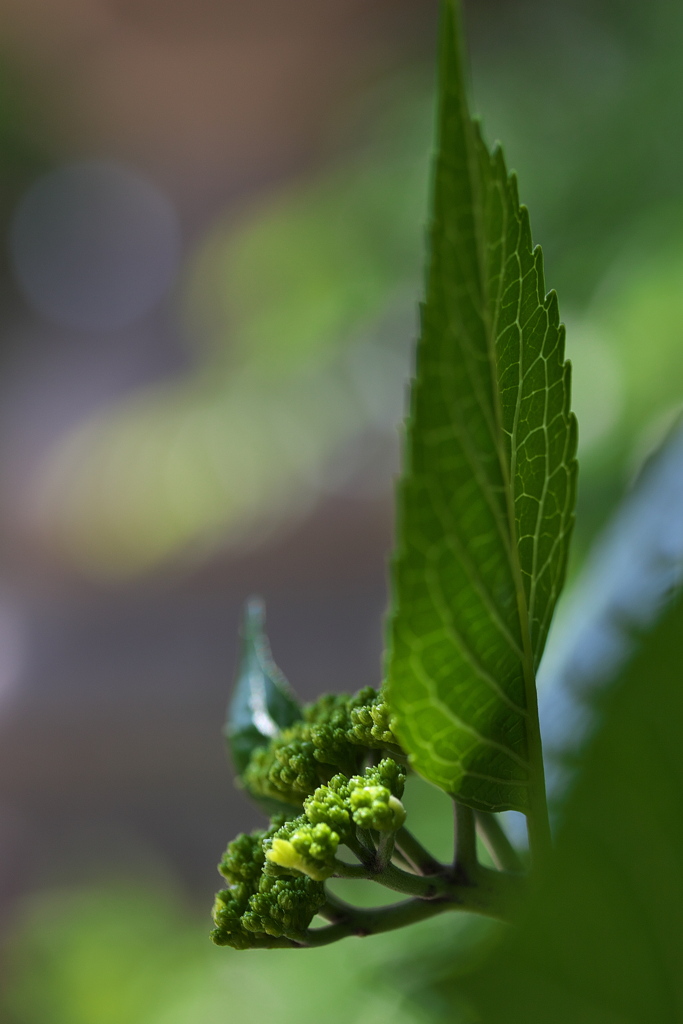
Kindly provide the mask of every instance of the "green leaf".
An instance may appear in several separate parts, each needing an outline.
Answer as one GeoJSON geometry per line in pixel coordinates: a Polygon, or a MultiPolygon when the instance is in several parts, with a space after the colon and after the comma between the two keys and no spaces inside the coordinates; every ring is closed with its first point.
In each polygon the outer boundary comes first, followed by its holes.
{"type": "Polygon", "coordinates": [[[680,643],[683,636],[683,602],[680,598],[645,639],[616,682],[598,702],[601,723],[585,753],[579,779],[565,807],[556,853],[547,879],[535,894],[525,919],[514,929],[472,980],[453,984],[455,991],[467,987],[474,996],[481,1022],[513,1024],[658,1024],[683,1020],[683,974],[680,961],[683,948],[683,765],[682,750],[683,696],[680,643]]]}
{"type": "Polygon", "coordinates": [[[576,425],[570,410],[570,367],[564,360],[564,328],[560,325],[555,293],[545,294],[542,255],[532,244],[527,210],[519,205],[515,177],[508,174],[500,148],[490,153],[467,109],[460,54],[461,43],[456,3],[445,0],[441,30],[439,141],[434,183],[430,263],[408,431],[405,470],[398,497],[398,545],[393,568],[394,604],[387,686],[400,737],[417,771],[471,807],[487,810],[515,809],[526,811],[545,799],[534,680],[556,601],[563,583],[575,501],[576,425]]]}
{"type": "Polygon", "coordinates": [[[242,638],[242,649],[233,696],[229,708],[224,732],[228,741],[237,771],[241,774],[247,766],[253,750],[266,745],[283,730],[302,718],[300,707],[286,679],[273,661],[264,629],[265,613],[262,601],[253,598],[246,604],[242,638]]]}

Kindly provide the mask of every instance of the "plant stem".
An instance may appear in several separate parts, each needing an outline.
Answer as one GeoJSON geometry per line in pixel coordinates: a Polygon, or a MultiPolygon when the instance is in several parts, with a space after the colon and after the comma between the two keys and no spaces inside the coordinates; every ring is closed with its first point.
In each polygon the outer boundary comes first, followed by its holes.
{"type": "Polygon", "coordinates": [[[361,909],[346,905],[347,909],[344,913],[335,907],[330,912],[330,918],[334,923],[319,929],[309,929],[302,944],[307,947],[319,947],[349,936],[363,937],[400,928],[452,909],[454,905],[447,902],[428,902],[418,899],[411,899],[392,906],[373,909],[361,909]]]}
{"type": "Polygon", "coordinates": [[[455,803],[455,846],[454,871],[461,873],[467,878],[476,871],[477,864],[476,837],[476,829],[474,813],[471,808],[455,803]]]}
{"type": "Polygon", "coordinates": [[[386,887],[398,892],[419,897],[423,900],[434,900],[446,895],[452,887],[450,880],[442,875],[423,876],[405,872],[390,862],[385,868],[372,876],[375,880],[386,887]]]}
{"type": "Polygon", "coordinates": [[[524,870],[524,864],[518,852],[512,844],[504,830],[497,815],[488,812],[478,811],[475,814],[477,825],[483,840],[496,866],[505,871],[521,874],[524,870]]]}
{"type": "MultiPolygon", "coordinates": [[[[548,809],[536,680],[531,644],[531,637],[526,599],[518,562],[515,562],[515,573],[517,577],[517,593],[524,652],[523,669],[527,716],[526,729],[529,769],[527,826],[532,866],[541,868],[547,861],[552,851],[552,841],[548,809]]],[[[508,502],[511,519],[511,536],[515,536],[514,516],[512,506],[508,502]]]]}
{"type": "Polygon", "coordinates": [[[376,865],[379,871],[385,870],[391,860],[394,847],[395,837],[395,832],[382,832],[380,834],[376,852],[376,865]]]}
{"type": "Polygon", "coordinates": [[[350,904],[326,889],[326,902],[318,911],[318,915],[331,923],[337,923],[345,920],[350,911],[357,909],[350,904]]]}
{"type": "MultiPolygon", "coordinates": [[[[464,909],[505,921],[511,921],[524,906],[527,894],[527,876],[490,869],[477,864],[475,875],[471,880],[464,909]]],[[[468,887],[457,883],[455,889],[459,895],[468,887]]]]}
{"type": "Polygon", "coordinates": [[[337,858],[333,861],[335,870],[332,876],[336,878],[359,879],[373,879],[375,875],[371,867],[364,864],[350,864],[337,858]]]}
{"type": "Polygon", "coordinates": [[[363,865],[349,865],[337,860],[333,877],[372,880],[396,892],[416,897],[422,902],[431,903],[445,902],[454,907],[506,920],[515,912],[523,898],[526,881],[524,877],[486,868],[478,864],[469,867],[466,872],[457,872],[445,867],[440,873],[428,876],[415,875],[402,870],[390,862],[384,869],[378,871],[363,865]]]}
{"type": "Polygon", "coordinates": [[[374,862],[376,847],[373,832],[369,829],[356,826],[355,831],[356,839],[362,851],[364,851],[364,857],[360,858],[365,861],[366,857],[369,863],[374,862]]]}
{"type": "Polygon", "coordinates": [[[345,840],[345,844],[356,856],[364,867],[372,870],[376,857],[376,851],[369,831],[364,829],[356,828],[355,835],[351,835],[345,840]]]}
{"type": "Polygon", "coordinates": [[[443,887],[439,896],[431,899],[414,898],[386,907],[368,909],[355,907],[329,893],[325,904],[318,913],[331,923],[323,928],[308,930],[303,938],[291,939],[292,945],[316,947],[329,944],[345,937],[354,935],[360,937],[396,929],[447,911],[463,910],[505,921],[510,921],[524,898],[524,879],[478,866],[472,885],[442,879],[443,887]]]}
{"type": "Polygon", "coordinates": [[[394,844],[394,850],[392,856],[392,860],[396,865],[402,869],[406,869],[410,872],[417,874],[421,874],[415,867],[402,853],[394,844]]]}
{"type": "Polygon", "coordinates": [[[526,817],[530,852],[533,866],[542,868],[547,861],[552,851],[552,840],[547,801],[545,776],[535,680],[532,675],[531,682],[526,681],[527,708],[528,714],[527,731],[531,777],[529,788],[529,809],[526,817]]]}
{"type": "Polygon", "coordinates": [[[437,874],[443,871],[444,865],[430,854],[407,828],[401,827],[395,835],[395,846],[399,853],[418,874],[427,875],[437,874]]]}
{"type": "Polygon", "coordinates": [[[419,897],[424,900],[431,900],[446,894],[452,886],[450,880],[442,875],[423,876],[405,872],[392,863],[388,863],[380,870],[373,866],[361,864],[348,864],[337,859],[335,863],[334,877],[340,878],[363,879],[373,880],[386,887],[398,892],[419,897]]]}

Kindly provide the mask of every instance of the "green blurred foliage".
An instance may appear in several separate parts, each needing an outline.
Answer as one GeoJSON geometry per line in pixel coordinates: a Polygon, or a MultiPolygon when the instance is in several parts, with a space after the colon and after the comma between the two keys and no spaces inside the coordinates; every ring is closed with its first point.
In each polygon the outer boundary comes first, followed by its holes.
{"type": "Polygon", "coordinates": [[[201,962],[199,949],[179,907],[169,898],[153,891],[112,885],[100,891],[53,892],[33,895],[25,908],[17,932],[10,939],[4,1004],[12,1019],[30,1024],[140,1024],[153,1018],[161,1005],[187,997],[201,962]]]}
{"type": "MultiPolygon", "coordinates": [[[[435,944],[417,965],[410,955],[397,965],[396,981],[421,1008],[431,1007],[434,1020],[473,1024],[634,1024],[680,1020],[683,999],[679,962],[683,936],[683,891],[679,880],[683,851],[683,765],[680,748],[680,723],[683,716],[680,655],[683,620],[679,549],[677,574],[667,571],[666,509],[657,509],[664,548],[653,539],[646,571],[639,577],[617,558],[611,565],[618,582],[610,586],[609,607],[601,607],[592,636],[581,635],[581,658],[574,666],[579,675],[562,694],[554,693],[565,718],[564,747],[555,749],[552,763],[566,775],[554,800],[558,823],[556,849],[544,875],[536,878],[528,906],[513,927],[499,925],[480,929],[471,921],[451,948],[435,944]],[[662,614],[661,601],[674,584],[678,594],[662,614]],[[589,679],[581,680],[580,660],[589,679]]],[[[649,478],[649,497],[654,505],[661,496],[662,479],[649,478]]],[[[680,432],[675,449],[679,456],[669,470],[680,472],[680,432]]],[[[596,579],[590,563],[583,583],[596,579]]],[[[640,518],[648,520],[641,501],[640,518]]]]}
{"type": "Polygon", "coordinates": [[[473,61],[474,91],[488,138],[502,138],[509,164],[518,170],[522,199],[529,204],[535,238],[544,246],[548,283],[559,291],[561,311],[568,324],[567,353],[575,367],[573,394],[580,427],[581,474],[575,562],[607,518],[642,459],[660,442],[682,393],[675,325],[680,303],[677,271],[683,252],[683,191],[680,184],[683,165],[683,75],[679,57],[683,33],[683,12],[662,0],[646,5],[599,0],[582,0],[578,3],[497,5],[493,18],[491,8],[470,7],[471,26],[483,50],[473,61]],[[654,300],[648,311],[644,295],[654,300]]]}
{"type": "Polygon", "coordinates": [[[97,888],[35,894],[24,906],[9,938],[0,1008],[2,1020],[12,1024],[189,1024],[262,1023],[271,1020],[284,1024],[378,1024],[389,1019],[401,1024],[428,1020],[421,1012],[407,1005],[403,994],[394,984],[390,964],[409,947],[416,955],[436,942],[452,941],[452,922],[430,921],[410,931],[377,937],[372,941],[352,940],[338,946],[306,951],[278,950],[239,952],[213,946],[208,940],[207,920],[197,921],[173,892],[109,883],[97,888]]]}
{"type": "Polygon", "coordinates": [[[545,249],[555,285],[564,304],[585,305],[614,259],[652,211],[681,204],[681,166],[683,162],[683,136],[677,129],[682,113],[680,47],[683,34],[683,14],[678,7],[659,0],[647,5],[598,0],[552,4],[496,5],[495,13],[471,7],[471,22],[485,52],[474,64],[475,93],[485,117],[487,135],[503,138],[509,162],[519,170],[522,196],[530,205],[535,230],[545,249]]]}
{"type": "Polygon", "coordinates": [[[430,127],[429,93],[413,95],[401,83],[406,109],[396,110],[397,98],[375,123],[378,138],[342,167],[334,166],[318,178],[285,189],[258,202],[235,222],[218,226],[198,254],[192,276],[190,299],[193,335],[205,319],[215,352],[227,359],[230,366],[245,362],[258,368],[266,380],[280,381],[295,372],[310,371],[368,331],[372,334],[392,303],[401,303],[404,290],[414,291],[422,267],[420,239],[427,194],[427,158],[430,127]]]}
{"type": "Polygon", "coordinates": [[[0,184],[0,219],[5,223],[29,179],[46,169],[49,163],[45,148],[39,143],[34,114],[27,99],[26,90],[0,55],[0,184]]]}
{"type": "MultiPolygon", "coordinates": [[[[0,234],[6,235],[12,213],[23,192],[31,181],[50,166],[48,146],[41,144],[37,113],[33,108],[24,86],[0,52],[0,234]]],[[[8,248],[6,244],[0,248],[0,301],[5,311],[14,297],[9,265],[8,248]]],[[[6,336],[0,340],[0,353],[6,344],[6,336]]]]}
{"type": "MultiPolygon", "coordinates": [[[[309,178],[265,195],[213,225],[188,266],[184,315],[197,361],[196,373],[183,380],[148,388],[88,421],[56,444],[36,492],[37,513],[71,557],[96,574],[136,573],[189,549],[204,551],[255,533],[308,508],[330,476],[352,476],[367,455],[368,438],[391,437],[400,418],[419,297],[432,125],[432,73],[414,69],[387,83],[357,108],[349,155],[309,178]]],[[[548,283],[557,288],[568,331],[567,353],[575,365],[574,394],[581,427],[582,472],[577,552],[581,552],[608,515],[641,457],[660,437],[668,415],[681,399],[678,334],[683,215],[683,132],[683,74],[679,57],[683,31],[683,13],[661,0],[644,7],[586,0],[547,5],[535,0],[524,5],[469,6],[474,96],[489,139],[503,138],[508,163],[519,171],[521,196],[531,207],[534,236],[544,244],[548,283]]]]}
{"type": "Polygon", "coordinates": [[[683,1009],[683,976],[680,970],[680,952],[683,947],[683,905],[680,872],[683,855],[683,763],[681,759],[680,723],[683,719],[680,654],[683,631],[683,603],[681,599],[639,645],[638,651],[605,696],[598,698],[602,724],[583,755],[579,779],[564,811],[553,864],[520,923],[474,976],[464,982],[451,981],[454,993],[464,988],[472,997],[477,1022],[528,1024],[551,1020],[556,1024],[634,1024],[680,1020],[683,1009]]]}
{"type": "Polygon", "coordinates": [[[309,506],[323,485],[327,465],[341,478],[358,468],[358,453],[345,462],[348,446],[370,436],[362,448],[365,457],[393,433],[401,412],[420,256],[421,221],[426,204],[428,118],[422,96],[393,99],[377,118],[380,137],[344,168],[255,205],[238,225],[218,226],[197,254],[188,278],[188,333],[200,342],[200,362],[193,377],[150,387],[90,419],[57,444],[36,492],[37,512],[57,533],[70,556],[96,573],[123,575],[149,568],[187,548],[207,549],[227,537],[235,541],[309,506]]]}

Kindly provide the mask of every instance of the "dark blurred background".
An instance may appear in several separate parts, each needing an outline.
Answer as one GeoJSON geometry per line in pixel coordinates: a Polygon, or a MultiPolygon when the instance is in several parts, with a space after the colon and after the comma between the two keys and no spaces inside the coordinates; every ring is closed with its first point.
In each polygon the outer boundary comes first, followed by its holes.
{"type": "MultiPolygon", "coordinates": [[[[427,1020],[430,1007],[406,1004],[386,968],[404,938],[386,937],[333,952],[234,955],[207,946],[208,910],[218,879],[214,866],[228,838],[260,820],[232,783],[220,730],[235,664],[240,608],[251,593],[264,595],[273,654],[301,697],[379,683],[392,523],[392,495],[421,284],[432,126],[437,0],[255,0],[0,0],[0,925],[6,937],[4,1015],[17,1024],[179,1024],[231,1020],[315,1020],[321,976],[326,977],[329,1021],[427,1020]],[[326,974],[327,964],[345,964],[345,983],[326,974]]],[[[467,5],[473,99],[490,141],[502,138],[565,318],[581,434],[581,485],[572,579],[636,474],[679,416],[683,391],[683,10],[670,3],[603,0],[482,0],[467,5]]],[[[441,922],[419,928],[419,942],[437,941],[441,922]]],[[[424,790],[416,801],[425,810],[436,797],[424,790]]]]}

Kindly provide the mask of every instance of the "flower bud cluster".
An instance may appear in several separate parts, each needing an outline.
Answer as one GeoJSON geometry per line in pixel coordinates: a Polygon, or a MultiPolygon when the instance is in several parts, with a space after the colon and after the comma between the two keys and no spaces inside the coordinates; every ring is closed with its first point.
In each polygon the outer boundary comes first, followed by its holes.
{"type": "Polygon", "coordinates": [[[264,844],[283,823],[281,818],[267,831],[257,831],[249,835],[242,834],[230,843],[218,868],[229,883],[229,887],[219,891],[215,899],[213,913],[215,927],[211,937],[216,944],[232,946],[237,949],[288,946],[301,937],[324,902],[325,896],[322,885],[305,875],[276,878],[264,872],[265,859],[264,844]]]}
{"type": "Polygon", "coordinates": [[[405,770],[392,759],[386,757],[379,765],[368,768],[364,774],[350,777],[339,774],[333,777],[329,784],[319,787],[304,803],[304,814],[285,823],[264,842],[266,870],[304,873],[314,880],[322,881],[334,874],[337,866],[336,856],[339,845],[349,841],[357,827],[383,832],[395,831],[402,826],[405,819],[405,810],[400,800],[405,782],[405,770]]]}
{"type": "Polygon", "coordinates": [[[274,800],[300,808],[306,798],[338,771],[349,777],[361,771],[369,750],[388,749],[394,753],[400,750],[391,730],[388,707],[380,694],[368,686],[353,697],[346,695],[327,695],[303,709],[303,720],[284,730],[266,746],[256,748],[242,777],[245,788],[253,795],[274,800]]]}

